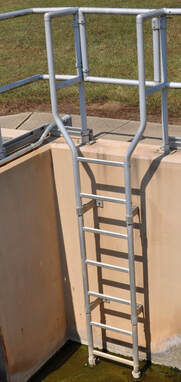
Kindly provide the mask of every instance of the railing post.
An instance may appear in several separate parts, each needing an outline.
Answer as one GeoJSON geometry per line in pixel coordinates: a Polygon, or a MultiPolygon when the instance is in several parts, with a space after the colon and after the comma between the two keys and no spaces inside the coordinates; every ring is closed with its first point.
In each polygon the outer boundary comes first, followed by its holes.
{"type": "Polygon", "coordinates": [[[88,59],[87,44],[86,29],[86,25],[85,16],[81,10],[79,8],[79,23],[80,37],[81,45],[82,61],[84,80],[89,74],[89,68],[88,59]]]}
{"type": "Polygon", "coordinates": [[[154,74],[154,81],[156,82],[160,82],[161,80],[161,76],[160,57],[160,19],[156,17],[152,19],[152,23],[153,41],[153,56],[154,74]]]}
{"type": "Polygon", "coordinates": [[[86,103],[85,96],[85,91],[83,74],[82,67],[82,60],[81,49],[80,36],[78,18],[78,13],[77,13],[73,15],[74,21],[73,20],[74,33],[75,41],[76,61],[77,73],[81,79],[79,83],[79,88],[80,108],[80,112],[82,128],[81,134],[82,138],[82,143],[85,144],[89,142],[89,133],[87,127],[86,103]]]}
{"type": "MultiPolygon", "coordinates": [[[[161,59],[161,81],[163,82],[167,82],[167,23],[166,16],[161,16],[160,19],[160,39],[161,59]]],[[[162,126],[163,144],[162,148],[164,152],[168,152],[169,151],[169,147],[168,126],[168,91],[167,87],[166,87],[162,89],[162,126]]]]}

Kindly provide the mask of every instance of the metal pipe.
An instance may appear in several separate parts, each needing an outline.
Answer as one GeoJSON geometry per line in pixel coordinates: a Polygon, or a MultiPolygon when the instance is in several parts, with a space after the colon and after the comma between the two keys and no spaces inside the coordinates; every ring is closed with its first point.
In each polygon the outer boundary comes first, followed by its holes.
{"type": "MultiPolygon", "coordinates": [[[[120,79],[105,77],[100,77],[88,76],[85,81],[88,82],[96,82],[112,84],[119,85],[126,85],[139,86],[139,82],[138,80],[120,79]],[[116,79],[116,83],[115,81],[116,79]]],[[[61,74],[63,75],[56,74],[55,77],[58,80],[66,80],[74,78],[78,77],[75,75],[67,75],[61,74]]],[[[165,85],[166,87],[171,88],[181,88],[181,82],[176,82],[170,81],[172,82],[167,81],[165,85]]],[[[147,87],[151,86],[155,86],[157,85],[155,81],[145,81],[145,86],[147,87]]],[[[39,79],[48,80],[49,80],[49,75],[47,74],[41,74],[40,76],[41,78],[39,79]]]]}
{"type": "MultiPolygon", "coordinates": [[[[56,80],[68,80],[72,79],[77,78],[77,75],[62,75],[56,74],[55,77],[56,80]]],[[[49,74],[42,74],[41,77],[43,80],[49,80],[49,74]]]]}
{"type": "Polygon", "coordinates": [[[181,87],[181,82],[167,82],[166,85],[167,88],[171,88],[180,89],[181,87]]]}
{"type": "Polygon", "coordinates": [[[78,154],[75,146],[71,138],[64,127],[61,119],[58,113],[58,109],[56,91],[56,85],[54,65],[53,50],[52,34],[51,23],[51,19],[56,14],[50,13],[46,13],[44,17],[47,54],[49,74],[50,88],[50,92],[52,108],[52,112],[58,128],[63,135],[72,153],[72,157],[74,178],[75,191],[77,214],[78,223],[81,257],[82,269],[84,292],[84,299],[86,316],[87,328],[87,333],[89,357],[89,363],[94,366],[95,362],[95,358],[93,354],[93,340],[92,329],[90,325],[91,317],[90,303],[90,299],[86,292],[88,289],[88,280],[87,267],[85,263],[86,256],[85,241],[83,230],[83,215],[78,211],[82,211],[82,205],[80,195],[80,182],[79,165],[77,159],[78,154]]]}
{"type": "Polygon", "coordinates": [[[98,200],[105,201],[113,203],[124,204],[126,204],[126,200],[124,199],[117,198],[113,197],[108,197],[100,195],[90,194],[86,193],[82,193],[80,194],[82,198],[85,198],[98,200]]]}
{"type": "Polygon", "coordinates": [[[137,19],[136,23],[138,24],[143,22],[144,20],[152,18],[157,17],[163,16],[165,13],[165,12],[164,8],[160,8],[162,9],[149,10],[148,12],[141,14],[140,13],[137,17],[137,19]]]}
{"type": "Polygon", "coordinates": [[[122,334],[131,336],[132,334],[133,333],[127,330],[121,329],[120,329],[116,327],[113,327],[109,325],[103,324],[97,322],[91,321],[90,325],[91,324],[93,326],[94,326],[107,330],[109,330],[120,333],[122,334]]]}
{"type": "Polygon", "coordinates": [[[0,14],[0,21],[3,20],[19,17],[28,15],[33,14],[40,14],[48,12],[53,12],[60,10],[68,9],[69,7],[52,7],[48,8],[31,8],[15,11],[8,12],[0,14]]]}
{"type": "Polygon", "coordinates": [[[32,83],[41,79],[42,79],[42,75],[40,74],[36,75],[17,81],[9,84],[8,84],[1,86],[0,87],[0,93],[3,93],[10,90],[26,85],[32,83]]]}
{"type": "MultiPolygon", "coordinates": [[[[65,87],[70,86],[74,84],[79,83],[81,81],[81,77],[77,76],[74,77],[74,78],[63,81],[60,82],[56,84],[56,89],[59,89],[65,87]]],[[[56,80],[56,75],[55,78],[56,80]]]]}
{"type": "Polygon", "coordinates": [[[160,22],[159,18],[156,17],[152,19],[152,24],[153,42],[153,57],[154,75],[154,80],[155,82],[159,82],[161,81],[161,77],[160,58],[160,22]]]}
{"type": "Polygon", "coordinates": [[[81,134],[82,136],[82,144],[87,143],[87,140],[89,140],[89,137],[87,127],[86,103],[85,96],[85,91],[83,75],[82,66],[82,61],[81,46],[79,29],[78,18],[78,13],[77,13],[73,15],[74,19],[74,23],[73,21],[74,31],[75,47],[76,59],[77,73],[81,80],[79,83],[79,89],[80,109],[81,122],[82,130],[81,134]]]}
{"type": "Polygon", "coordinates": [[[83,229],[83,231],[95,234],[99,234],[109,236],[125,239],[127,239],[127,235],[125,234],[123,234],[115,232],[99,229],[88,227],[84,226],[83,229]]]}
{"type": "Polygon", "coordinates": [[[113,301],[127,305],[131,305],[131,301],[129,300],[124,299],[112,296],[105,294],[100,293],[92,291],[90,291],[87,293],[91,296],[96,297],[103,299],[106,302],[113,301]]]}
{"type": "Polygon", "coordinates": [[[164,82],[158,85],[153,86],[153,87],[146,90],[146,96],[147,96],[156,92],[165,88],[166,86],[166,82],[164,82]]]}
{"type": "Polygon", "coordinates": [[[181,15],[181,8],[164,8],[165,12],[165,15],[181,15]]]}
{"type": "Polygon", "coordinates": [[[150,10],[150,9],[129,8],[111,8],[87,7],[80,7],[79,9],[82,13],[87,14],[106,14],[129,15],[136,15],[151,11],[150,10]]]}
{"type": "MultiPolygon", "coordinates": [[[[86,82],[93,82],[117,85],[122,85],[135,86],[139,86],[139,82],[138,80],[130,79],[111,78],[107,77],[101,77],[87,76],[85,79],[86,82]]],[[[154,86],[157,84],[153,81],[146,81],[146,86],[154,86]]]]}
{"type": "Polygon", "coordinates": [[[3,20],[9,19],[17,17],[24,16],[30,14],[34,13],[33,12],[33,9],[31,8],[27,9],[26,9],[15,11],[9,12],[0,14],[0,21],[3,20]]]}
{"type": "Polygon", "coordinates": [[[115,362],[117,362],[131,366],[133,366],[133,361],[129,360],[125,359],[127,358],[118,357],[120,356],[115,356],[111,354],[95,350],[94,349],[94,354],[98,357],[106,358],[107,359],[111,360],[115,362]]]}
{"type": "Polygon", "coordinates": [[[39,147],[43,142],[46,138],[49,133],[52,129],[52,128],[56,126],[56,123],[54,122],[47,126],[47,127],[44,132],[41,136],[38,141],[16,152],[12,154],[7,157],[0,160],[0,166],[4,165],[9,162],[16,159],[21,156],[39,147]]]}
{"type": "Polygon", "coordinates": [[[104,268],[118,271],[126,273],[129,273],[129,269],[124,267],[117,266],[105,263],[91,260],[86,260],[86,264],[93,266],[100,267],[104,268]]]}
{"type": "Polygon", "coordinates": [[[88,76],[89,72],[88,58],[87,45],[86,28],[85,17],[80,8],[78,13],[79,15],[79,23],[80,39],[81,45],[82,63],[84,79],[88,76]]]}
{"type": "MultiPolygon", "coordinates": [[[[167,36],[166,38],[167,30],[166,32],[167,24],[166,18],[165,16],[160,18],[160,38],[161,58],[161,78],[162,82],[167,82],[167,36]]],[[[168,90],[165,86],[162,90],[162,104],[161,102],[162,108],[162,126],[163,144],[163,148],[164,152],[168,152],[169,151],[169,147],[168,126],[168,90]]]]}
{"type": "Polygon", "coordinates": [[[137,132],[133,140],[129,146],[125,158],[125,190],[127,203],[126,206],[127,223],[128,245],[128,255],[130,274],[130,284],[131,306],[132,335],[133,341],[133,359],[134,363],[132,375],[137,378],[140,376],[139,368],[138,345],[137,318],[136,292],[135,287],[135,278],[134,255],[133,227],[132,208],[131,185],[130,162],[131,156],[139,141],[146,126],[146,101],[145,78],[145,71],[144,48],[144,38],[143,19],[142,15],[138,15],[136,19],[137,33],[137,45],[138,67],[139,89],[140,120],[140,127],[137,132]]]}

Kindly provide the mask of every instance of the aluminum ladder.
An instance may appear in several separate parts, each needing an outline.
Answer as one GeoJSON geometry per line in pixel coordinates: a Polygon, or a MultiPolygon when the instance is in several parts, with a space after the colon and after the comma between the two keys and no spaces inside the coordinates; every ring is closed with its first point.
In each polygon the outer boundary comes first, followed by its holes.
{"type": "MultiPolygon", "coordinates": [[[[133,367],[133,371],[132,373],[134,378],[139,378],[140,376],[139,368],[138,347],[137,318],[139,314],[143,311],[142,305],[136,303],[136,291],[135,280],[134,259],[133,236],[133,218],[138,212],[138,206],[131,207],[131,212],[130,209],[130,189],[125,188],[126,198],[124,199],[112,197],[100,196],[102,195],[84,193],[79,190],[80,199],[87,198],[93,201],[101,201],[120,204],[125,204],[127,213],[126,221],[127,225],[127,234],[120,233],[84,226],[83,219],[83,215],[91,208],[93,208],[94,204],[90,202],[77,207],[77,211],[79,222],[79,227],[82,245],[82,262],[84,285],[85,302],[88,340],[89,356],[89,365],[95,365],[95,356],[101,357],[122,363],[133,367]],[[127,268],[87,259],[86,254],[84,232],[89,232],[98,235],[106,235],[118,238],[122,240],[127,240],[128,244],[128,253],[129,267],[127,268]],[[120,298],[89,290],[88,275],[87,266],[94,266],[113,270],[129,274],[130,282],[130,300],[120,298]],[[120,357],[109,354],[105,352],[94,349],[92,327],[99,327],[99,328],[123,334],[127,336],[132,336],[133,344],[133,361],[120,357]],[[94,322],[91,318],[91,312],[102,302],[112,302],[129,305],[131,309],[131,315],[132,331],[130,331],[104,324],[100,322],[94,322]],[[90,297],[95,297],[94,301],[90,303],[90,297]]],[[[122,167],[126,169],[126,164],[121,162],[82,157],[78,156],[76,161],[83,163],[89,163],[98,165],[122,167]]],[[[125,171],[125,177],[127,177],[127,171],[125,171]]]]}
{"type": "MultiPolygon", "coordinates": [[[[53,12],[46,13],[44,17],[45,21],[45,27],[47,54],[49,74],[50,91],[52,111],[57,127],[63,135],[72,153],[72,159],[74,178],[76,202],[81,255],[84,292],[89,358],[89,364],[94,366],[97,355],[98,356],[125,364],[133,367],[132,375],[135,379],[140,377],[138,350],[138,316],[143,310],[142,305],[136,303],[136,297],[135,273],[134,256],[133,223],[133,218],[138,211],[138,206],[132,206],[131,183],[131,176],[130,172],[131,164],[131,157],[137,145],[141,138],[146,126],[146,96],[158,90],[162,89],[165,83],[158,85],[153,82],[150,89],[146,93],[145,84],[144,44],[143,31],[144,20],[150,18],[164,16],[164,10],[157,10],[146,12],[137,16],[137,38],[138,60],[138,75],[140,110],[140,126],[128,148],[123,162],[81,157],[78,153],[77,149],[68,132],[64,126],[58,112],[57,93],[57,89],[64,86],[68,86],[77,82],[79,87],[80,103],[80,111],[82,123],[82,144],[89,143],[89,136],[86,124],[86,116],[84,86],[84,80],[81,48],[80,29],[83,24],[79,20],[79,8],[72,7],[53,12]],[[51,23],[53,18],[73,14],[73,22],[76,52],[77,72],[77,77],[63,81],[62,84],[56,82],[56,76],[54,66],[53,46],[52,35],[52,27],[51,23]],[[86,194],[81,190],[79,164],[81,163],[94,164],[99,165],[120,167],[124,168],[125,189],[125,199],[104,196],[93,194],[86,194]],[[125,268],[91,260],[86,257],[85,238],[86,231],[98,235],[106,235],[118,238],[122,240],[127,240],[128,244],[128,253],[129,267],[125,268]],[[84,226],[84,213],[89,209],[93,207],[95,201],[101,201],[122,204],[126,204],[126,216],[127,234],[123,234],[90,227],[84,226]],[[128,273],[130,280],[130,299],[128,300],[89,290],[88,275],[88,266],[92,266],[100,268],[106,268],[121,272],[128,273]],[[105,352],[94,349],[92,327],[97,327],[123,334],[127,336],[132,336],[133,348],[133,360],[131,360],[112,355],[105,352]],[[132,330],[128,331],[99,322],[92,321],[91,314],[95,307],[102,302],[107,302],[112,301],[122,304],[130,305],[131,311],[131,320],[132,330]],[[87,198],[91,201],[82,205],[82,198],[87,198]],[[90,298],[95,298],[94,302],[90,302],[90,298]]],[[[166,122],[165,124],[165,137],[163,133],[163,147],[165,151],[168,149],[166,122]]],[[[162,44],[162,52],[165,48],[165,44],[162,44]]],[[[162,68],[165,64],[162,60],[162,68]]],[[[166,117],[162,119],[166,121],[166,117]]]]}

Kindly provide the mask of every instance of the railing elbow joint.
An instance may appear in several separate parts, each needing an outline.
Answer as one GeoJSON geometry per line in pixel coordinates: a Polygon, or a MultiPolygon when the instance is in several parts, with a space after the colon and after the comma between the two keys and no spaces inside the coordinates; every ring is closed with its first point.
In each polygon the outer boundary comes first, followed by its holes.
{"type": "Polygon", "coordinates": [[[51,17],[50,13],[46,12],[48,13],[45,13],[44,18],[45,24],[46,22],[49,23],[51,18],[51,17]]]}
{"type": "Polygon", "coordinates": [[[139,14],[138,16],[137,14],[136,20],[136,24],[142,24],[143,22],[143,15],[139,14]]]}

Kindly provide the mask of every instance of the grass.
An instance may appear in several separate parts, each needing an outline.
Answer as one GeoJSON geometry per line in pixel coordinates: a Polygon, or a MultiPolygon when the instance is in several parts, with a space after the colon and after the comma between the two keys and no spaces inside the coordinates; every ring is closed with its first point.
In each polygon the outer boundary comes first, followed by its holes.
{"type": "MultiPolygon", "coordinates": [[[[136,26],[134,16],[86,15],[90,75],[126,78],[137,78],[136,26]]],[[[5,84],[35,74],[48,72],[46,56],[43,15],[31,15],[0,22],[0,48],[1,52],[0,71],[0,85],[5,84]]],[[[57,73],[71,74],[76,73],[75,66],[72,18],[69,16],[53,21],[53,28],[55,63],[57,73]]],[[[109,105],[116,104],[121,111],[124,107],[138,109],[138,92],[136,87],[122,87],[113,85],[91,84],[86,84],[86,95],[88,104],[98,105],[107,104],[109,110],[109,105]]],[[[48,82],[41,81],[25,87],[6,93],[1,94],[0,104],[2,111],[7,105],[11,105],[10,110],[15,105],[21,109],[33,105],[47,104],[49,100],[49,89],[48,82]]],[[[181,58],[180,54],[181,42],[181,29],[180,16],[168,18],[168,79],[174,81],[181,81],[181,58]]],[[[0,12],[4,12],[31,7],[66,6],[97,6],[97,0],[75,0],[70,1],[54,0],[53,3],[47,0],[36,0],[36,4],[29,0],[20,0],[16,2],[12,0],[0,3],[0,12]]],[[[145,26],[145,44],[146,78],[151,80],[153,76],[152,47],[152,37],[150,21],[146,21],[145,26]]],[[[73,86],[58,92],[61,104],[68,104],[72,107],[78,105],[78,95],[77,86],[73,86]]],[[[180,108],[181,104],[180,90],[169,90],[169,109],[172,116],[181,116],[180,108]]],[[[135,1],[105,0],[98,5],[108,7],[135,7],[135,1]]],[[[167,0],[152,0],[151,8],[172,7],[180,7],[180,1],[176,0],[171,2],[167,0]]],[[[160,94],[148,98],[148,109],[152,114],[160,112],[160,94]]],[[[137,0],[136,7],[150,8],[150,1],[146,0],[137,0]]]]}

